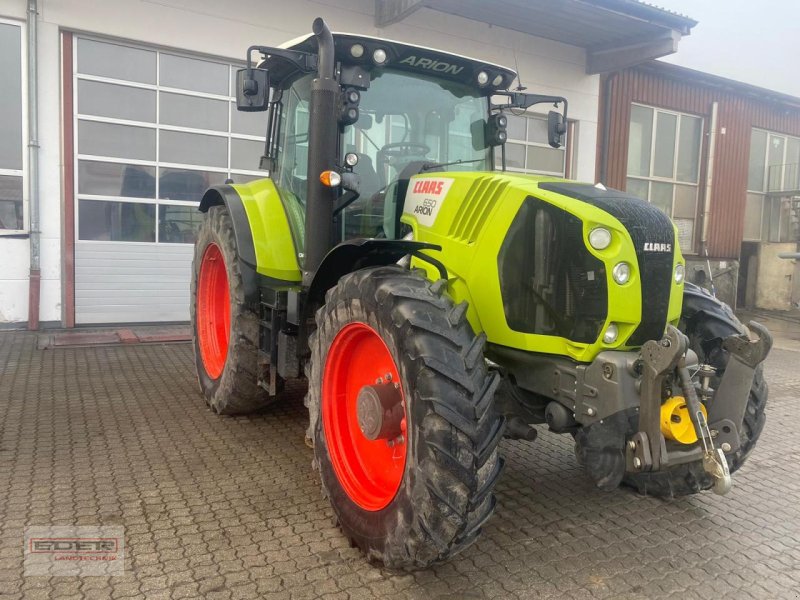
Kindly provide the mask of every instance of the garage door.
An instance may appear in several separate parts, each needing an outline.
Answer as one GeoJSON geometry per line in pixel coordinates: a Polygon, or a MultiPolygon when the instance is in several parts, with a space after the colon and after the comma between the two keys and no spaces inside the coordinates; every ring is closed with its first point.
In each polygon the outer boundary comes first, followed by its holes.
{"type": "Polygon", "coordinates": [[[75,311],[77,324],[100,323],[186,321],[189,317],[189,282],[194,234],[202,218],[196,207],[206,187],[222,183],[229,177],[240,183],[262,176],[257,167],[263,150],[266,122],[262,113],[238,113],[233,96],[236,65],[229,62],[95,38],[77,37],[74,46],[74,102],[76,219],[75,266],[75,311]]]}

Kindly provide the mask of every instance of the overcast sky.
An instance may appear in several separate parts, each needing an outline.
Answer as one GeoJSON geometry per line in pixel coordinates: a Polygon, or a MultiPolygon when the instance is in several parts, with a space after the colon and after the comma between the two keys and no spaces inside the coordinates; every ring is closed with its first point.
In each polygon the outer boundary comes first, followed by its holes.
{"type": "Polygon", "coordinates": [[[664,59],[670,62],[800,97],[800,0],[648,0],[653,4],[688,16],[699,22],[690,35],[679,41],[678,52],[664,59]]]}

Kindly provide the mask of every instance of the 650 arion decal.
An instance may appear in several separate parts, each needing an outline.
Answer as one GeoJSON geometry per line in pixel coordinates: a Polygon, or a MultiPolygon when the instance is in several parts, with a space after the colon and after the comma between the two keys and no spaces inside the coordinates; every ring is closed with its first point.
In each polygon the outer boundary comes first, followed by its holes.
{"type": "Polygon", "coordinates": [[[404,205],[404,213],[414,216],[420,225],[428,227],[432,226],[444,200],[454,180],[450,178],[425,178],[412,180],[407,192],[404,205]]]}

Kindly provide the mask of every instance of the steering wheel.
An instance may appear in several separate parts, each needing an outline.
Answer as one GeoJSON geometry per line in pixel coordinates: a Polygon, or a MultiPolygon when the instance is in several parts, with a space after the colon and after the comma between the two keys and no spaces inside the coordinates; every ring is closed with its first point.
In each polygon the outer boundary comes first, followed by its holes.
{"type": "Polygon", "coordinates": [[[421,158],[430,152],[430,147],[425,144],[414,142],[403,141],[385,144],[377,153],[376,160],[379,176],[385,187],[389,183],[385,180],[386,166],[393,166],[400,160],[404,158],[421,158]]]}
{"type": "Polygon", "coordinates": [[[383,146],[380,151],[387,159],[393,159],[405,157],[422,157],[430,152],[430,147],[425,144],[421,143],[403,141],[401,142],[390,143],[383,146]]]}

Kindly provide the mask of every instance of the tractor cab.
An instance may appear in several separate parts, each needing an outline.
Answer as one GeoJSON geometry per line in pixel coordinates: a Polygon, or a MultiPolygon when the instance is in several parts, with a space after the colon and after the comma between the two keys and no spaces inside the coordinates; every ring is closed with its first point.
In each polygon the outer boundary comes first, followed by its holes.
{"type": "MultiPolygon", "coordinates": [[[[399,220],[411,176],[440,171],[489,171],[505,162],[501,147],[505,139],[505,118],[499,113],[506,105],[491,102],[504,93],[512,106],[529,105],[533,100],[561,102],[565,99],[505,92],[516,76],[513,70],[483,61],[385,39],[333,33],[333,78],[341,89],[335,110],[337,138],[334,161],[342,178],[339,203],[333,214],[334,225],[333,244],[356,238],[398,239],[408,232],[399,220]]],[[[312,82],[318,77],[318,37],[311,35],[286,43],[279,49],[256,48],[264,57],[257,68],[267,73],[272,92],[267,147],[263,161],[285,202],[304,215],[308,205],[309,126],[312,82]]],[[[559,145],[564,119],[560,113],[554,121],[553,145],[559,145]]],[[[303,227],[305,219],[296,219],[296,229],[303,227]]],[[[304,239],[304,232],[296,231],[296,239],[304,239]]],[[[252,69],[244,69],[242,76],[245,80],[252,69]]]]}

